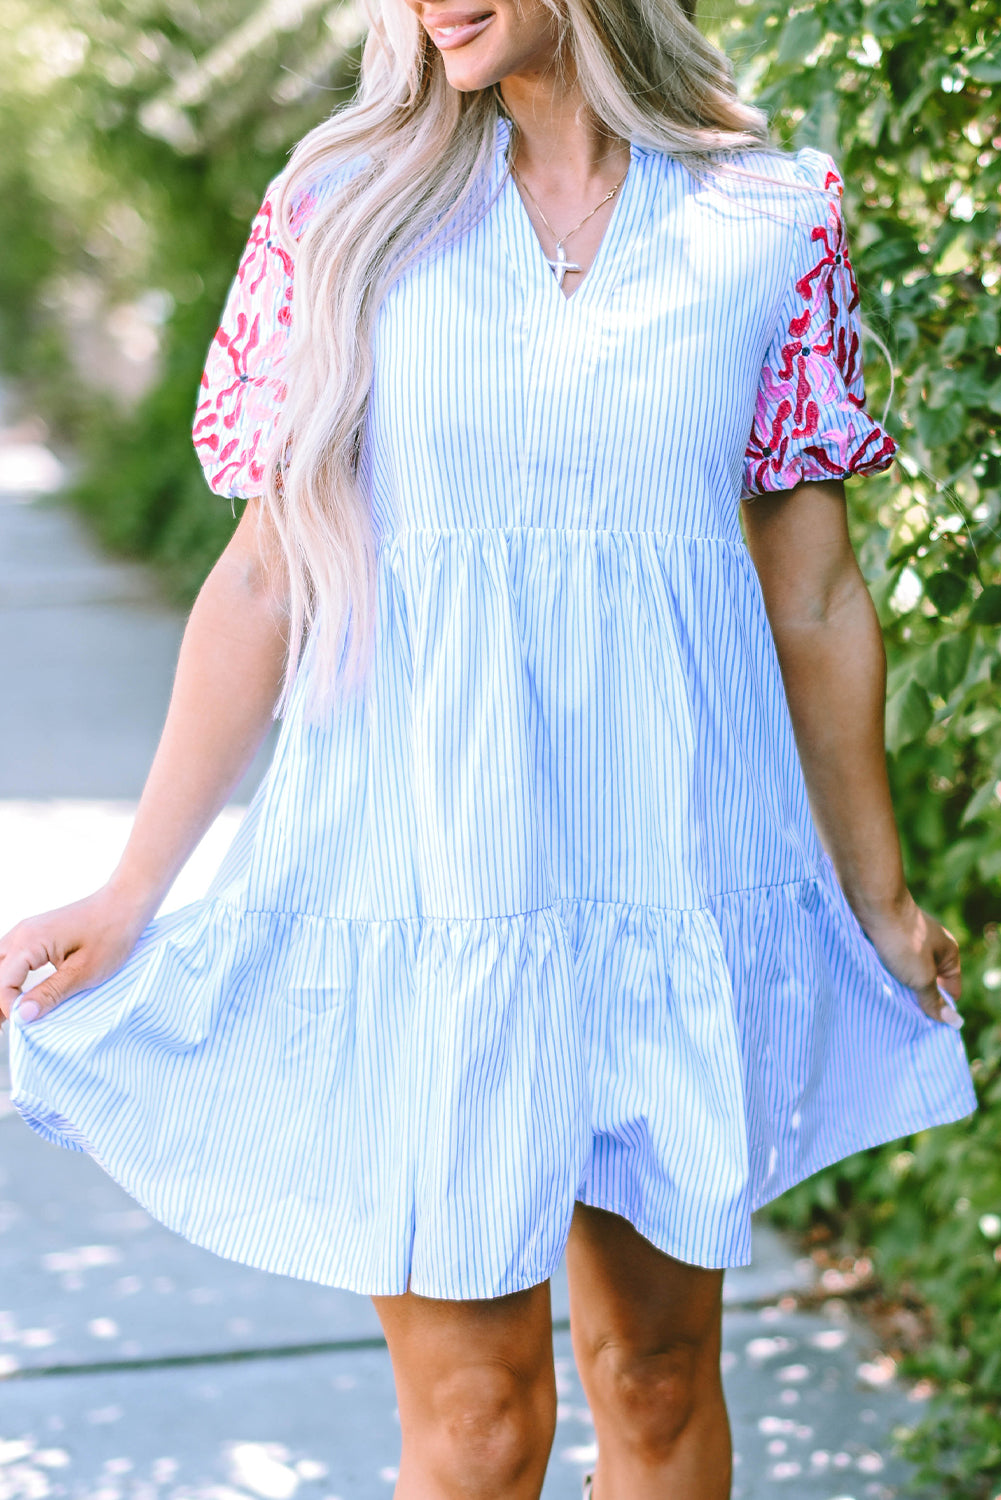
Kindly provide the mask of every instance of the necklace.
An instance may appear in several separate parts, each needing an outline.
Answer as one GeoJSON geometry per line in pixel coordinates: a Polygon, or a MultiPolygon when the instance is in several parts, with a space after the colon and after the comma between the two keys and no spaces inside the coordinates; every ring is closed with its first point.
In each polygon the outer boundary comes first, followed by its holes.
{"type": "Polygon", "coordinates": [[[562,288],[563,277],[569,272],[578,272],[582,269],[580,265],[567,261],[565,242],[575,233],[606,203],[617,193],[625,180],[626,173],[600,201],[579,223],[559,237],[529,188],[511,161],[511,171],[538,211],[543,222],[556,241],[556,249],[554,258],[546,257],[547,262],[556,276],[558,286],[562,288]]]}

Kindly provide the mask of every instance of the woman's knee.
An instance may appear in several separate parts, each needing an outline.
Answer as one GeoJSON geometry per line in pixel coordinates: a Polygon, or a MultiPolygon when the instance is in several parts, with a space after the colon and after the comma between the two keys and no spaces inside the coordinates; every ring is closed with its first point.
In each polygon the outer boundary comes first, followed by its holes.
{"type": "Polygon", "coordinates": [[[666,1460],[688,1427],[701,1402],[708,1394],[714,1378],[707,1377],[705,1351],[697,1344],[679,1340],[654,1350],[642,1350],[610,1341],[594,1352],[589,1385],[606,1421],[612,1424],[619,1440],[649,1463],[666,1460]]]}
{"type": "Polygon", "coordinates": [[[720,1365],[722,1271],[690,1265],[666,1255],[641,1236],[627,1220],[615,1214],[577,1204],[567,1252],[575,1353],[599,1432],[599,1443],[630,1452],[643,1465],[661,1465],[673,1457],[683,1435],[718,1431],[725,1421],[720,1365]]]}
{"type": "Polygon", "coordinates": [[[545,1466],[555,1429],[556,1405],[555,1381],[552,1370],[541,1369],[529,1375],[499,1361],[464,1365],[436,1379],[427,1394],[428,1445],[442,1481],[457,1480],[465,1487],[463,1493],[508,1494],[530,1469],[545,1466]]]}

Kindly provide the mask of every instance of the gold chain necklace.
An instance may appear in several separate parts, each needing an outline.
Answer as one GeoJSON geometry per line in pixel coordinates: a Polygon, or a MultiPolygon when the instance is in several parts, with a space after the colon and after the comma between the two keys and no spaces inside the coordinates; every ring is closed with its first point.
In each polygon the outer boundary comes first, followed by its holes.
{"type": "Polygon", "coordinates": [[[538,211],[543,222],[556,241],[556,252],[553,258],[545,257],[556,277],[558,286],[562,288],[563,277],[570,271],[578,272],[582,269],[580,265],[568,261],[566,256],[565,241],[575,233],[606,203],[615,195],[624,182],[628,171],[584,218],[570,230],[559,237],[546,217],[541,207],[511,161],[511,171],[538,211]]]}

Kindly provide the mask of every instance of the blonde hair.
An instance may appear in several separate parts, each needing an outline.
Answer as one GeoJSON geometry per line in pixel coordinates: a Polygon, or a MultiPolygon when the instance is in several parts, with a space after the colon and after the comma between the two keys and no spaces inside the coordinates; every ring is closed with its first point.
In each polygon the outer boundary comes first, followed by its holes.
{"type": "MultiPolygon", "coordinates": [[[[498,86],[462,93],[448,83],[440,54],[405,0],[368,0],[370,20],[355,97],[300,142],[279,185],[276,217],[295,260],[294,312],[287,356],[286,399],[280,410],[263,501],[280,539],[288,574],[288,659],[277,713],[287,709],[306,637],[311,637],[310,703],[326,708],[364,680],[371,660],[378,550],[368,500],[356,473],[373,367],[372,341],[376,313],[391,283],[435,241],[460,235],[490,207],[484,189],[494,152],[498,114],[505,113],[498,86]],[[297,244],[290,228],[302,190],[348,163],[358,168],[317,207],[297,244]]],[[[729,61],[693,24],[693,0],[543,0],[559,22],[558,67],[571,59],[584,104],[598,124],[612,134],[682,159],[700,172],[713,152],[770,148],[764,113],[738,100],[729,61]]],[[[518,126],[511,120],[510,157],[517,151],[518,126]]]]}

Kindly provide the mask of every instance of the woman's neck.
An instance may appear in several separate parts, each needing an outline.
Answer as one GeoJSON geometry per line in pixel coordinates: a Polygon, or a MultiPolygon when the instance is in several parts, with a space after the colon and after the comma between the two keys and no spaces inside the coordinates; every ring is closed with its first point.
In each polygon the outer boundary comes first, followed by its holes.
{"type": "Polygon", "coordinates": [[[575,83],[555,79],[551,73],[534,75],[518,74],[502,80],[499,89],[505,108],[518,127],[519,141],[516,165],[522,173],[543,187],[549,182],[573,182],[584,184],[592,180],[617,177],[628,163],[628,142],[608,132],[592,118],[575,83]]]}

